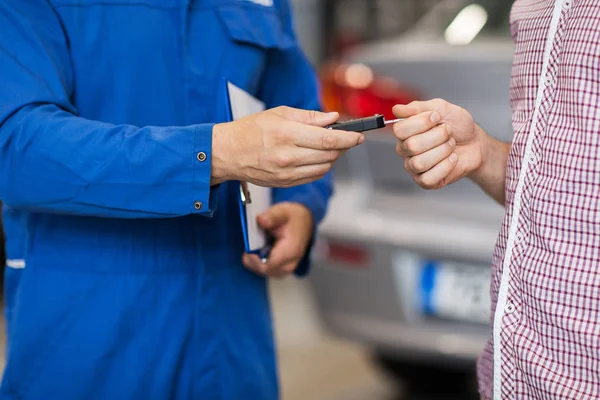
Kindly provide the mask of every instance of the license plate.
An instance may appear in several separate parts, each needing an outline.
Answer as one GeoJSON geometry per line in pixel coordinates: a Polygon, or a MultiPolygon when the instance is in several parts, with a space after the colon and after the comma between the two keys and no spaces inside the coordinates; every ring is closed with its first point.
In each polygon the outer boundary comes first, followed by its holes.
{"type": "Polygon", "coordinates": [[[490,271],[489,266],[477,266],[465,264],[431,261],[433,262],[423,262],[420,277],[420,293],[421,307],[424,314],[442,318],[488,324],[490,323],[490,296],[489,292],[490,282],[490,271]]]}

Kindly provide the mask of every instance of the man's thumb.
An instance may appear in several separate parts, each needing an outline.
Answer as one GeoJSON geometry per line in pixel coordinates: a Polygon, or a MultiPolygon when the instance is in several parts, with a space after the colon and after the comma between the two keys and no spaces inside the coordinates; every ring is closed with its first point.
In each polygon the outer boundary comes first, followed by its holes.
{"type": "Polygon", "coordinates": [[[312,110],[305,110],[288,107],[281,107],[280,109],[276,109],[276,112],[286,119],[296,122],[314,126],[324,127],[335,123],[339,118],[339,114],[335,112],[326,113],[312,110]]]}
{"type": "Polygon", "coordinates": [[[269,230],[275,229],[280,226],[286,223],[288,219],[288,214],[285,208],[282,204],[276,204],[263,213],[257,217],[257,221],[260,227],[264,229],[269,230]]]}

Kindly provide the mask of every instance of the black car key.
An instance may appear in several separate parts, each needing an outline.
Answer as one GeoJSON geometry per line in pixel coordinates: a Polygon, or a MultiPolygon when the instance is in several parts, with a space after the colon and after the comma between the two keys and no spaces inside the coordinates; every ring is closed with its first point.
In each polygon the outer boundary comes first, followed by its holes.
{"type": "Polygon", "coordinates": [[[328,129],[341,130],[348,131],[361,132],[383,128],[387,125],[395,123],[400,121],[403,119],[399,119],[386,121],[383,115],[378,114],[371,117],[364,118],[351,120],[346,121],[333,124],[326,127],[328,129]]]}

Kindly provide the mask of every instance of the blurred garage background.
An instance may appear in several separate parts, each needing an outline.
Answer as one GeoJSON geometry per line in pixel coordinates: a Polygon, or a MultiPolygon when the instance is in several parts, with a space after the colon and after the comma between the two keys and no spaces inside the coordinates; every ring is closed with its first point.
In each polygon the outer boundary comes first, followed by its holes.
{"type": "MultiPolygon", "coordinates": [[[[336,191],[314,253],[314,270],[308,280],[289,279],[271,283],[279,352],[283,400],[334,400],[475,399],[474,363],[490,332],[489,265],[503,210],[467,180],[435,193],[420,190],[403,170],[403,163],[395,154],[395,141],[389,129],[369,133],[366,144],[346,154],[336,167],[336,191]]],[[[325,108],[341,112],[343,119],[381,114],[390,117],[393,104],[440,97],[467,108],[484,129],[503,140],[511,140],[511,119],[508,94],[512,51],[509,23],[511,0],[292,0],[296,13],[296,27],[301,42],[319,74],[322,84],[325,108]]]]}
{"type": "MultiPolygon", "coordinates": [[[[272,284],[279,342],[284,399],[476,399],[474,363],[490,332],[489,265],[504,210],[467,181],[434,193],[419,189],[403,170],[403,163],[395,154],[395,141],[389,129],[369,133],[366,145],[348,153],[336,166],[336,191],[315,252],[313,273],[307,281],[289,280],[272,284]]],[[[325,108],[341,112],[345,119],[383,113],[389,117],[394,104],[439,97],[467,108],[482,127],[495,136],[508,142],[512,136],[509,90],[512,55],[509,16],[512,0],[322,0],[295,0],[297,28],[302,43],[321,76],[325,108]]]]}

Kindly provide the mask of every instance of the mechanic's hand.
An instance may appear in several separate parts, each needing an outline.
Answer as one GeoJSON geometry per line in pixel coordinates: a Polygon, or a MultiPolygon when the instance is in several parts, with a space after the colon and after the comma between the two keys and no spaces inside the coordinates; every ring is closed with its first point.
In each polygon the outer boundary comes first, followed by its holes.
{"type": "Polygon", "coordinates": [[[404,166],[419,186],[426,189],[439,189],[460,179],[470,174],[482,165],[483,154],[479,132],[484,133],[474,122],[472,117],[466,110],[440,99],[435,99],[430,101],[420,102],[413,102],[407,105],[396,105],[393,109],[394,114],[399,118],[407,118],[395,124],[393,128],[394,134],[399,140],[395,151],[405,160],[404,166]]]}
{"type": "Polygon", "coordinates": [[[244,254],[243,263],[249,269],[259,274],[276,278],[281,278],[293,273],[304,256],[313,233],[314,225],[312,214],[306,207],[298,203],[285,202],[276,204],[258,217],[258,223],[260,227],[266,230],[274,237],[275,241],[267,262],[263,264],[257,255],[244,254]]]}
{"type": "Polygon", "coordinates": [[[266,187],[289,187],[307,183],[320,179],[328,172],[341,154],[350,148],[361,144],[364,140],[364,135],[360,133],[326,129],[322,128],[335,122],[339,119],[338,113],[326,113],[302,110],[286,107],[278,107],[228,123],[215,125],[213,132],[212,175],[211,184],[216,184],[229,180],[237,180],[249,182],[266,187]]]}

